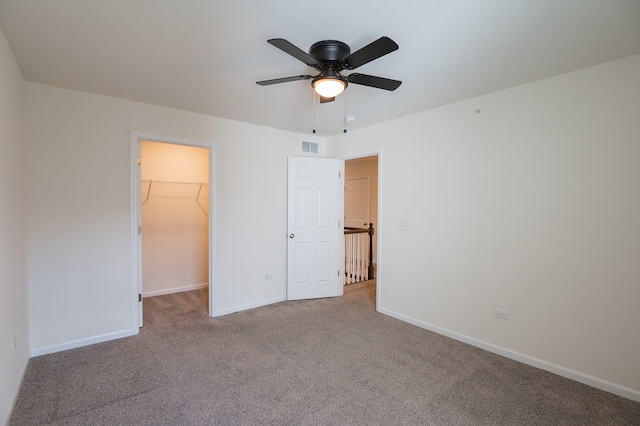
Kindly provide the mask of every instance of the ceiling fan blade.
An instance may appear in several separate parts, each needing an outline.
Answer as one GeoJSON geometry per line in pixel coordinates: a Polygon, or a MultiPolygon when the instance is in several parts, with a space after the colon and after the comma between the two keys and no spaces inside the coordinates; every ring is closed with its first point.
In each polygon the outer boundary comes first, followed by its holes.
{"type": "Polygon", "coordinates": [[[294,76],[274,79],[259,81],[255,83],[262,86],[264,86],[288,82],[301,80],[305,80],[313,78],[312,76],[308,75],[297,75],[299,76],[294,76]]]}
{"type": "Polygon", "coordinates": [[[324,103],[333,102],[335,99],[335,97],[320,97],[320,103],[324,103]]]}
{"type": "Polygon", "coordinates": [[[344,60],[346,70],[347,69],[354,69],[394,51],[400,47],[395,42],[388,37],[384,36],[348,56],[344,60]]]}
{"type": "Polygon", "coordinates": [[[315,67],[321,64],[314,58],[294,45],[288,41],[284,39],[280,38],[276,38],[267,40],[267,42],[280,49],[286,53],[292,56],[301,61],[309,66],[315,67]]]}
{"type": "Polygon", "coordinates": [[[394,80],[370,75],[355,73],[353,73],[348,76],[348,80],[350,83],[362,85],[392,91],[396,89],[401,85],[402,81],[394,80]]]}

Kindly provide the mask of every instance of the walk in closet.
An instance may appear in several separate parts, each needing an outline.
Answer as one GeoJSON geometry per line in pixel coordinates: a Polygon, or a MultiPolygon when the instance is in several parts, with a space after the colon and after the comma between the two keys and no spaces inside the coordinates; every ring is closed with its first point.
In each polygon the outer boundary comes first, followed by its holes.
{"type": "Polygon", "coordinates": [[[142,288],[144,297],[197,289],[208,286],[209,278],[209,150],[205,148],[162,143],[141,141],[141,183],[142,247],[142,288]]]}

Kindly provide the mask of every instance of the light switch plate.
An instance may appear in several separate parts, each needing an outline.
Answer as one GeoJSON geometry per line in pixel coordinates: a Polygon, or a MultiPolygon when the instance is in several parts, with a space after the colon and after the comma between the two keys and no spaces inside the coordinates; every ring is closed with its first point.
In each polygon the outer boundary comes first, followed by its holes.
{"type": "Polygon", "coordinates": [[[410,225],[410,221],[407,219],[399,219],[397,222],[397,229],[400,230],[409,230],[411,229],[410,225]]]}

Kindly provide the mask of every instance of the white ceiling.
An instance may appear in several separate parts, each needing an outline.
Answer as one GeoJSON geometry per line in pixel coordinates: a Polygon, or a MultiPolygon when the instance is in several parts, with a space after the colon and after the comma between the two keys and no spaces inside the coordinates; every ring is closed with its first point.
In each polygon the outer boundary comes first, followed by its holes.
{"type": "MultiPolygon", "coordinates": [[[[404,81],[395,93],[352,84],[346,89],[346,113],[357,117],[347,128],[352,129],[619,58],[640,53],[640,0],[346,0],[338,2],[310,2],[299,0],[242,0],[226,1],[204,0],[0,0],[0,24],[27,80],[62,87],[133,100],[304,133],[312,133],[314,118],[313,94],[309,80],[262,87],[254,81],[311,73],[315,71],[266,42],[270,38],[283,37],[306,52],[315,41],[330,39],[344,41],[354,51],[385,34],[397,42],[401,49],[358,68],[357,72],[404,81]]],[[[316,134],[326,136],[340,133],[344,127],[345,95],[339,96],[334,103],[316,105],[316,134]]]]}

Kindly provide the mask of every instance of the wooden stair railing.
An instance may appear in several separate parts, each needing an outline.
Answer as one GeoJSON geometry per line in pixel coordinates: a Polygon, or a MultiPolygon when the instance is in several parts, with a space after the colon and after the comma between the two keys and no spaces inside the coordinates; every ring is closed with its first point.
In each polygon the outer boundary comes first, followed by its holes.
{"type": "Polygon", "coordinates": [[[374,232],[373,224],[369,222],[369,228],[352,228],[344,227],[345,247],[345,284],[349,284],[368,280],[374,278],[373,256],[373,243],[372,243],[374,232]]]}

